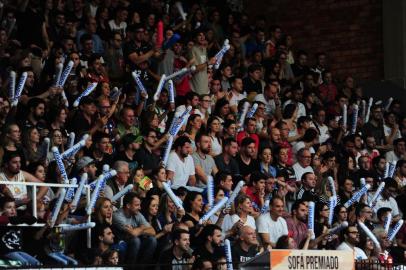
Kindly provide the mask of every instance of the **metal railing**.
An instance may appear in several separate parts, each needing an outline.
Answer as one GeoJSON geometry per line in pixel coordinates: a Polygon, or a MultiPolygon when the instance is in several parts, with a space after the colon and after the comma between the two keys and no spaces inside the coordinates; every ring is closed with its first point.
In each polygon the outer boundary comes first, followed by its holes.
{"type": "MultiPolygon", "coordinates": [[[[31,186],[32,188],[31,192],[32,214],[37,219],[37,187],[42,187],[73,188],[78,188],[78,184],[66,184],[52,183],[30,182],[25,182],[5,181],[0,181],[0,185],[14,185],[31,186]]],[[[85,185],[87,204],[89,204],[91,195],[91,189],[89,185],[85,185]]],[[[42,227],[46,225],[45,223],[36,223],[31,225],[21,224],[16,226],[25,227],[23,226],[32,227],[42,227]]],[[[91,249],[91,227],[87,231],[87,247],[91,249]]],[[[90,214],[87,218],[87,222],[91,222],[91,217],[90,214]]],[[[56,226],[59,227],[59,225],[56,226]]]]}

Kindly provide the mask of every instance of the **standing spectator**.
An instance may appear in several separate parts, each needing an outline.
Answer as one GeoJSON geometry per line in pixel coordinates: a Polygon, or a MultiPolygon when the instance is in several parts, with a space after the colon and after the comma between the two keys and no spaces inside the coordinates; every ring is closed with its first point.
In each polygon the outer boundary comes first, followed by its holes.
{"type": "Polygon", "coordinates": [[[181,136],[176,139],[173,145],[174,151],[171,152],[168,159],[167,170],[168,179],[172,180],[172,185],[177,186],[184,186],[188,184],[192,186],[196,185],[195,168],[192,156],[190,154],[191,141],[185,136],[181,136]]]}
{"type": "Polygon", "coordinates": [[[218,170],[215,164],[213,157],[209,155],[211,150],[211,142],[210,137],[206,134],[198,134],[196,137],[196,144],[197,150],[192,155],[195,167],[195,171],[197,183],[198,186],[206,186],[208,177],[210,175],[214,177],[217,174],[218,170]]]}

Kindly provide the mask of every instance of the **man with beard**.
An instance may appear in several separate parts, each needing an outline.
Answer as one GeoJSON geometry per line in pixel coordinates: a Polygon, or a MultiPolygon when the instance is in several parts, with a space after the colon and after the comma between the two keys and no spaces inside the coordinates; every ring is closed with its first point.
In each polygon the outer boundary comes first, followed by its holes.
{"type": "MultiPolygon", "coordinates": [[[[34,182],[43,183],[35,177],[29,173],[21,170],[21,155],[17,152],[6,152],[3,158],[3,166],[2,171],[0,174],[0,181],[25,182],[34,182]]],[[[17,206],[27,204],[30,200],[28,195],[27,186],[21,185],[2,185],[1,188],[1,193],[15,199],[17,206]]],[[[37,194],[37,200],[41,200],[43,196],[47,193],[48,187],[38,187],[37,194]]]]}
{"type": "Polygon", "coordinates": [[[255,141],[250,137],[248,137],[243,139],[241,143],[240,154],[237,158],[237,162],[239,166],[239,170],[241,175],[242,175],[247,182],[252,172],[257,170],[258,166],[257,160],[255,159],[254,159],[256,151],[256,146],[255,141]]]}
{"type": "Polygon", "coordinates": [[[91,158],[87,156],[84,156],[80,158],[75,165],[75,172],[77,172],[77,179],[79,179],[80,180],[83,174],[86,173],[87,173],[88,177],[88,183],[89,183],[96,179],[96,176],[97,168],[95,165],[95,161],[91,158]]]}
{"type": "Polygon", "coordinates": [[[256,256],[257,252],[258,245],[258,241],[256,237],[256,232],[252,227],[248,226],[244,226],[240,229],[239,236],[237,243],[232,246],[232,249],[233,263],[237,263],[237,264],[245,262],[256,256]]]}
{"type": "Polygon", "coordinates": [[[141,199],[137,194],[130,192],[125,195],[123,201],[123,207],[121,208],[113,214],[113,224],[116,229],[117,237],[121,240],[127,241],[127,256],[126,263],[130,264],[134,264],[138,263],[142,264],[151,263],[157,244],[156,233],[153,227],[149,224],[140,211],[141,207],[141,199]]]}
{"type": "Polygon", "coordinates": [[[167,178],[171,180],[173,186],[185,186],[188,184],[192,186],[196,185],[195,168],[193,158],[189,154],[191,151],[191,143],[190,139],[185,136],[179,136],[175,141],[173,147],[174,151],[172,151],[169,155],[167,166],[167,178]]]}
{"type": "Polygon", "coordinates": [[[355,246],[360,243],[360,233],[357,226],[355,225],[350,225],[345,229],[344,234],[344,240],[337,248],[337,250],[345,250],[354,251],[354,254],[355,260],[361,260],[368,259],[368,258],[363,250],[355,246]]]}
{"type": "Polygon", "coordinates": [[[44,119],[45,109],[45,102],[43,99],[37,98],[34,98],[30,99],[27,105],[28,106],[29,112],[23,126],[25,128],[29,128],[34,127],[39,131],[42,136],[46,136],[49,132],[46,128],[46,123],[44,119]]]}
{"type": "Polygon", "coordinates": [[[156,130],[152,129],[148,129],[145,133],[143,139],[143,143],[140,149],[136,151],[135,158],[138,163],[143,169],[145,174],[147,175],[151,174],[153,170],[159,167],[160,162],[160,158],[159,153],[157,155],[156,149],[160,142],[158,139],[156,130]]]}
{"type": "Polygon", "coordinates": [[[216,176],[218,170],[215,164],[213,157],[208,154],[211,152],[211,140],[208,134],[202,133],[198,133],[195,139],[196,143],[197,150],[193,153],[192,157],[195,165],[195,172],[197,181],[199,186],[205,186],[207,183],[208,175],[216,176]]]}
{"type": "Polygon", "coordinates": [[[233,176],[239,174],[239,169],[238,164],[235,159],[235,157],[238,151],[238,145],[235,139],[233,138],[228,138],[223,141],[223,149],[222,153],[214,158],[217,167],[220,171],[229,173],[233,176]]]}
{"type": "Polygon", "coordinates": [[[377,143],[376,147],[379,151],[381,149],[385,149],[384,145],[385,139],[384,129],[383,124],[383,115],[381,106],[377,105],[373,105],[370,111],[370,118],[368,122],[364,124],[362,132],[363,135],[368,136],[373,136],[375,139],[376,145],[377,143]]]}
{"type": "Polygon", "coordinates": [[[273,197],[270,201],[269,206],[271,212],[262,214],[259,217],[256,221],[256,225],[258,229],[258,232],[261,237],[264,249],[266,250],[271,247],[274,248],[276,243],[280,236],[288,234],[288,229],[286,221],[282,216],[284,210],[284,206],[283,199],[279,197],[273,197]]]}
{"type": "Polygon", "coordinates": [[[199,246],[195,253],[198,259],[208,259],[214,264],[218,258],[224,256],[223,248],[221,247],[222,239],[222,229],[218,226],[213,224],[209,224],[202,229],[201,236],[203,241],[203,245],[199,246]]]}
{"type": "Polygon", "coordinates": [[[291,211],[291,217],[286,218],[286,221],[289,232],[292,234],[291,236],[295,241],[300,248],[301,243],[306,239],[308,230],[307,225],[307,220],[308,208],[306,205],[305,201],[301,200],[297,200],[292,206],[291,211]]]}
{"type": "Polygon", "coordinates": [[[188,266],[185,264],[190,264],[194,261],[194,257],[191,256],[191,252],[193,251],[190,247],[190,233],[183,229],[176,229],[172,234],[173,245],[171,248],[167,249],[161,253],[161,255],[159,259],[160,269],[171,270],[180,270],[187,269],[188,266]]]}

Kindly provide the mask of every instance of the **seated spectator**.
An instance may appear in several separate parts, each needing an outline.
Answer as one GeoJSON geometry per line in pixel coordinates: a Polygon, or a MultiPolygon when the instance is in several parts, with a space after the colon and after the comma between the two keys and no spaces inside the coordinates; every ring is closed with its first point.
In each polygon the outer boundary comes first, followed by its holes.
{"type": "Polygon", "coordinates": [[[355,260],[359,261],[360,260],[364,260],[368,259],[368,258],[363,250],[357,247],[357,246],[360,242],[360,233],[357,226],[353,225],[349,225],[344,231],[344,240],[337,248],[337,250],[347,250],[354,251],[355,255],[355,260]]]}
{"type": "Polygon", "coordinates": [[[232,246],[232,249],[233,263],[242,263],[247,261],[256,256],[258,249],[259,242],[257,241],[255,229],[249,226],[243,226],[240,230],[238,240],[236,244],[232,246]]]}
{"type": "Polygon", "coordinates": [[[284,206],[282,198],[274,197],[270,201],[269,206],[270,204],[270,213],[261,214],[256,221],[256,224],[258,228],[258,232],[261,238],[264,249],[275,248],[278,240],[280,236],[288,234],[288,229],[286,221],[282,216],[284,206]]]}
{"type": "Polygon", "coordinates": [[[173,150],[169,155],[167,169],[167,173],[168,179],[172,180],[172,185],[177,186],[184,186],[188,184],[192,186],[196,185],[195,168],[192,156],[189,154],[190,152],[191,141],[185,136],[181,136],[176,139],[173,145],[173,150]]]}
{"type": "Polygon", "coordinates": [[[177,267],[182,264],[189,264],[193,262],[192,252],[194,251],[190,247],[190,236],[188,231],[179,229],[173,231],[172,235],[172,239],[173,245],[172,247],[163,251],[158,261],[162,266],[159,267],[162,269],[167,269],[169,270],[174,268],[172,267],[177,267]]]}
{"type": "Polygon", "coordinates": [[[147,222],[140,212],[141,206],[141,199],[135,194],[130,192],[125,195],[123,201],[123,207],[121,208],[113,214],[113,223],[119,234],[118,238],[126,241],[128,248],[125,262],[133,264],[138,263],[150,263],[153,257],[156,247],[157,242],[155,237],[156,233],[152,226],[147,222]]]}

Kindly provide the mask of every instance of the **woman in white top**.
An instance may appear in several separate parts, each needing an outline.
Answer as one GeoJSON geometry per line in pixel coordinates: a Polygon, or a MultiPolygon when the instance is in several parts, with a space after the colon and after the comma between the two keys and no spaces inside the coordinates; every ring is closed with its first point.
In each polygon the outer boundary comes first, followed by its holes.
{"type": "Polygon", "coordinates": [[[207,122],[207,132],[211,139],[211,153],[209,153],[213,156],[216,156],[222,153],[222,142],[220,136],[221,128],[220,121],[218,117],[210,117],[207,122]]]}
{"type": "Polygon", "coordinates": [[[239,228],[245,226],[249,226],[256,230],[255,219],[250,215],[253,211],[251,200],[247,195],[241,194],[236,198],[235,205],[235,209],[236,213],[232,215],[226,215],[223,222],[222,226],[222,230],[226,238],[237,235],[239,228]]]}

